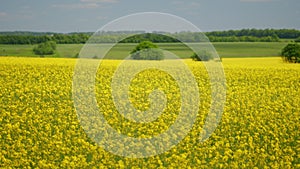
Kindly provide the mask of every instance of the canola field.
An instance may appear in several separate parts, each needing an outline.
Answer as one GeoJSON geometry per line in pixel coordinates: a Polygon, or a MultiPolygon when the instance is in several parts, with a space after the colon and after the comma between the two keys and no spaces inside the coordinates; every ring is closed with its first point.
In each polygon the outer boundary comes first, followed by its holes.
{"type": "MultiPolygon", "coordinates": [[[[0,168],[300,168],[300,65],[284,63],[279,57],[259,58],[226,58],[222,61],[226,78],[227,93],[224,111],[220,123],[209,139],[203,142],[199,141],[199,136],[202,130],[206,115],[210,107],[210,84],[207,73],[202,63],[189,60],[184,61],[193,73],[198,84],[200,99],[200,105],[198,115],[192,128],[186,136],[178,144],[167,151],[155,156],[144,158],[131,158],[119,156],[109,152],[100,147],[86,134],[77,117],[72,94],[72,82],[76,59],[26,58],[0,57],[0,168]]],[[[114,73],[121,61],[116,60],[104,60],[97,73],[95,91],[98,106],[108,123],[118,132],[131,137],[144,138],[163,133],[175,122],[180,108],[180,92],[174,79],[169,75],[159,70],[146,70],[136,75],[129,89],[130,101],[135,108],[141,111],[147,110],[150,103],[148,99],[149,93],[157,88],[165,92],[167,102],[164,111],[158,119],[148,123],[137,123],[127,120],[118,113],[112,99],[110,84],[114,73]]],[[[160,61],[170,66],[169,61],[160,61]]]]}

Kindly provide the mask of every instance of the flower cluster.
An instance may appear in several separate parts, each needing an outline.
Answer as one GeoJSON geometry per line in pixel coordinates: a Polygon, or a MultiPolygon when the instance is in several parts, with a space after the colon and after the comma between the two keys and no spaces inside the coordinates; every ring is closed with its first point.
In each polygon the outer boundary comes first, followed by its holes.
{"type": "MultiPolygon", "coordinates": [[[[72,98],[72,79],[76,60],[68,59],[43,59],[4,57],[0,59],[0,168],[300,168],[300,143],[299,139],[300,103],[300,66],[284,63],[277,58],[251,59],[222,59],[226,76],[227,90],[226,106],[221,121],[211,137],[202,143],[199,139],[211,102],[210,80],[204,66],[201,62],[186,61],[198,84],[200,99],[200,103],[198,115],[192,129],[182,141],[171,149],[161,154],[147,158],[129,158],[115,155],[106,151],[95,143],[85,132],[78,119],[72,98]]],[[[142,112],[150,108],[149,94],[156,89],[163,91],[167,100],[163,113],[153,122],[145,123],[137,123],[124,118],[116,109],[111,93],[111,84],[112,77],[120,62],[112,60],[103,61],[96,77],[96,97],[99,109],[104,115],[108,123],[117,131],[129,137],[146,138],[159,135],[167,130],[175,122],[180,110],[180,90],[174,78],[165,72],[158,70],[146,70],[139,73],[132,79],[129,91],[130,101],[134,107],[142,112]]],[[[160,61],[171,67],[170,61],[160,61]]],[[[89,132],[97,131],[97,127],[89,132]]]]}

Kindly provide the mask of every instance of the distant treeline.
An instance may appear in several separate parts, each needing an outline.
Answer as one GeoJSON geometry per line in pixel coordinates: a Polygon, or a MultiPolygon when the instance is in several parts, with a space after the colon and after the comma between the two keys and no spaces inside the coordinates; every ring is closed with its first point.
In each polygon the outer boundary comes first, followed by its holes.
{"type": "MultiPolygon", "coordinates": [[[[90,42],[99,43],[114,43],[118,42],[125,43],[137,43],[145,40],[149,40],[153,42],[158,42],[162,43],[167,42],[177,42],[181,41],[186,42],[199,42],[208,41],[208,39],[212,42],[276,42],[282,39],[295,39],[300,38],[300,30],[290,29],[243,29],[241,30],[215,31],[211,32],[206,32],[204,37],[203,33],[195,32],[180,32],[174,33],[158,32],[148,33],[141,31],[129,31],[107,32],[100,32],[90,40],[90,42]],[[165,35],[167,36],[160,36],[165,35]]],[[[50,41],[54,41],[59,44],[77,44],[84,43],[90,38],[93,33],[89,32],[72,33],[62,34],[64,33],[42,32],[25,32],[20,31],[16,32],[0,32],[0,44],[37,44],[43,42],[50,41]]]]}
{"type": "Polygon", "coordinates": [[[215,31],[206,33],[207,36],[225,37],[234,36],[239,37],[246,36],[261,37],[276,36],[280,38],[287,39],[294,39],[300,37],[300,30],[292,29],[244,29],[240,30],[236,30],[220,31],[215,31]]]}
{"type": "Polygon", "coordinates": [[[47,35],[49,34],[37,35],[4,35],[0,35],[0,44],[36,44],[48,41],[54,41],[59,44],[77,44],[84,43],[89,39],[90,35],[88,34],[81,33],[79,34],[53,34],[47,35]]]}

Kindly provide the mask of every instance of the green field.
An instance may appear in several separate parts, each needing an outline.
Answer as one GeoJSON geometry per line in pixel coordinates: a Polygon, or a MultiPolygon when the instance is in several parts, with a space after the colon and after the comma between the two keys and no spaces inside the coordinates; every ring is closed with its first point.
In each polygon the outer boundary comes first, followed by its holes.
{"type": "MultiPolygon", "coordinates": [[[[281,49],[289,42],[217,42],[213,44],[220,57],[224,58],[247,57],[258,57],[275,56],[279,56],[281,49]]],[[[34,45],[0,45],[0,56],[16,56],[39,57],[32,52],[34,45]]],[[[57,54],[49,57],[62,57],[71,58],[75,56],[80,51],[84,44],[57,44],[57,54]]],[[[179,43],[159,43],[158,46],[162,49],[167,50],[174,53],[182,58],[189,58],[192,53],[187,47],[179,43]]],[[[129,52],[134,48],[136,44],[117,44],[107,55],[109,59],[121,59],[129,55],[129,52]]]]}

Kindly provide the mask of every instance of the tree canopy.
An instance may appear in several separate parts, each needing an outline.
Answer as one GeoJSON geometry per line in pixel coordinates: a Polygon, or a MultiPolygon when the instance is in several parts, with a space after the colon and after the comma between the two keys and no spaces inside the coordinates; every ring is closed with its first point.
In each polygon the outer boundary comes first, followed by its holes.
{"type": "Polygon", "coordinates": [[[137,60],[160,60],[164,59],[164,55],[162,51],[158,48],[159,47],[150,41],[142,41],[144,42],[140,42],[131,52],[131,58],[137,60]]]}
{"type": "Polygon", "coordinates": [[[285,61],[293,63],[300,63],[300,45],[296,43],[291,43],[287,45],[282,49],[281,54],[285,61]]]}
{"type": "Polygon", "coordinates": [[[44,42],[39,44],[35,47],[34,46],[33,51],[36,55],[40,55],[42,57],[45,55],[51,55],[55,53],[56,47],[56,43],[53,41],[46,41],[48,42],[44,42]]]}

